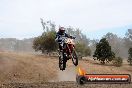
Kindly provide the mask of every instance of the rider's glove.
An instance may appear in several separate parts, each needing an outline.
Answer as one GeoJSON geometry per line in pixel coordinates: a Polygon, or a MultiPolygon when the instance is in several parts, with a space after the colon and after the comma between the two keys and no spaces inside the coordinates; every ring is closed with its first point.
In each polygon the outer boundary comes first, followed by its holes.
{"type": "Polygon", "coordinates": [[[73,37],[74,40],[76,37],[73,37]]]}
{"type": "Polygon", "coordinates": [[[71,39],[75,39],[77,37],[70,36],[71,39]]]}

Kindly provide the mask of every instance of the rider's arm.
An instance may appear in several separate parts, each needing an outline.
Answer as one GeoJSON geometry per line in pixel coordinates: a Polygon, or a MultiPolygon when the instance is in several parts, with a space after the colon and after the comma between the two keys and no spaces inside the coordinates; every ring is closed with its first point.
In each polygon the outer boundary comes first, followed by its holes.
{"type": "Polygon", "coordinates": [[[55,41],[60,42],[61,42],[60,37],[60,36],[57,32],[56,36],[55,41]]]}
{"type": "Polygon", "coordinates": [[[66,33],[65,32],[65,37],[71,38],[70,37],[70,35],[66,33]]]}
{"type": "Polygon", "coordinates": [[[73,39],[75,39],[75,37],[68,35],[70,34],[65,34],[66,37],[73,39]]]}
{"type": "Polygon", "coordinates": [[[59,36],[60,35],[56,34],[55,41],[57,41],[58,43],[59,36]]]}

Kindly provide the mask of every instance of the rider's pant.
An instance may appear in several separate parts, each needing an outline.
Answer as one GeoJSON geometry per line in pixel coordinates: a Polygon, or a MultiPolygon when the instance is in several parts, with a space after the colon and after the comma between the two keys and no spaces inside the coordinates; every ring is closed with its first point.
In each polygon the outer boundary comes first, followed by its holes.
{"type": "Polygon", "coordinates": [[[62,47],[60,43],[58,43],[59,45],[59,49],[62,50],[62,47]]]}

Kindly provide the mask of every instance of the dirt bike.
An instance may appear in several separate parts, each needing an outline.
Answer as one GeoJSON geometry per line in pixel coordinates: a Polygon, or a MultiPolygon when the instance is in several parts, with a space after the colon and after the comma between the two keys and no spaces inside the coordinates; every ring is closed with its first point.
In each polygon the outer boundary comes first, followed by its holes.
{"type": "Polygon", "coordinates": [[[59,51],[59,66],[60,70],[63,70],[61,71],[65,70],[66,66],[66,64],[67,60],[72,59],[73,64],[76,66],[78,65],[78,59],[75,49],[75,43],[72,41],[75,39],[69,38],[63,38],[62,40],[61,47],[62,45],[62,49],[63,50],[59,51]]]}

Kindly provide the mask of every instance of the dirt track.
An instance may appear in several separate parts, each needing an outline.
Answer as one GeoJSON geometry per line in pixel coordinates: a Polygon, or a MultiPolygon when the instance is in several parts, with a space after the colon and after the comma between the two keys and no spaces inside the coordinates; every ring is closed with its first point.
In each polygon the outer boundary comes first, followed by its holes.
{"type": "MultiPolygon", "coordinates": [[[[68,88],[78,88],[82,87],[95,88],[112,88],[116,87],[125,88],[132,88],[132,84],[121,84],[123,85],[117,84],[111,84],[113,85],[107,84],[89,84],[81,86],[76,84],[75,80],[77,72],[77,67],[73,66],[72,62],[70,61],[68,61],[67,67],[65,71],[60,71],[58,67],[58,59],[54,57],[50,57],[46,56],[29,54],[23,54],[7,52],[0,52],[0,82],[1,86],[0,87],[7,88],[48,88],[54,88],[52,87],[61,88],[63,87],[68,88]],[[70,81],[72,82],[69,82],[70,81]]],[[[79,67],[85,68],[84,69],[88,72],[86,73],[91,73],[98,74],[96,73],[105,74],[121,74],[119,73],[127,74],[125,73],[130,74],[132,75],[132,67],[131,67],[125,63],[124,63],[122,67],[116,67],[109,65],[105,65],[103,66],[94,61],[89,58],[86,59],[88,60],[83,60],[79,61],[79,67]]]]}
{"type": "Polygon", "coordinates": [[[5,84],[1,85],[1,87],[6,88],[132,88],[132,84],[91,84],[79,85],[75,83],[77,82],[44,82],[40,83],[17,83],[5,84]]]}

